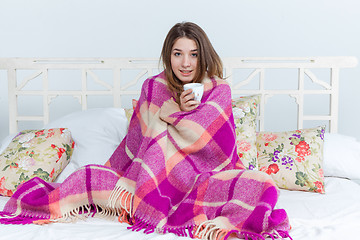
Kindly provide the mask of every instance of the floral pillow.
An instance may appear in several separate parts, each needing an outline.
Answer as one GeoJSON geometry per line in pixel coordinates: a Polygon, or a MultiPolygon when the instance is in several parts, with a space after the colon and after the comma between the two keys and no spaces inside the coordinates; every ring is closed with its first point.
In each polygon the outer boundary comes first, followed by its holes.
{"type": "Polygon", "coordinates": [[[236,127],[236,136],[237,152],[239,156],[241,161],[246,168],[250,170],[256,170],[258,166],[257,160],[256,137],[256,119],[258,115],[258,107],[260,100],[261,95],[251,95],[233,99],[232,104],[234,119],[236,127]]]}
{"type": "Polygon", "coordinates": [[[11,196],[20,184],[34,177],[39,177],[49,182],[53,182],[70,161],[74,146],[70,131],[65,128],[52,128],[54,129],[32,130],[26,130],[18,133],[12,140],[12,141],[0,156],[0,195],[11,196]]]}
{"type": "Polygon", "coordinates": [[[316,128],[305,129],[285,132],[259,132],[257,138],[257,144],[259,168],[262,171],[272,176],[278,187],[290,190],[299,190],[312,192],[325,193],[324,186],[323,161],[323,151],[325,127],[321,126],[316,128]]]}

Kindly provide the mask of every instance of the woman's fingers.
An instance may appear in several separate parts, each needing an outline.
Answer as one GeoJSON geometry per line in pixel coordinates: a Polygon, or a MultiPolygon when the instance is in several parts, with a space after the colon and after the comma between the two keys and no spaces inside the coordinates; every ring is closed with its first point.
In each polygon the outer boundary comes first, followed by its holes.
{"type": "Polygon", "coordinates": [[[195,96],[192,92],[191,94],[189,94],[184,97],[185,101],[186,102],[194,100],[195,96]]]}
{"type": "Polygon", "coordinates": [[[189,89],[185,91],[180,95],[180,107],[182,111],[190,111],[196,108],[197,108],[200,103],[199,102],[194,100],[195,95],[193,94],[191,89],[189,89]]]}
{"type": "Polygon", "coordinates": [[[187,107],[188,111],[192,110],[198,107],[200,103],[198,101],[192,100],[187,102],[187,107]]]}
{"type": "Polygon", "coordinates": [[[180,96],[180,109],[187,112],[192,110],[198,107],[200,103],[194,100],[195,96],[192,92],[192,90],[190,89],[187,90],[182,92],[180,96]]]}
{"type": "Polygon", "coordinates": [[[186,102],[192,98],[190,97],[194,98],[194,94],[193,94],[191,89],[189,89],[187,90],[182,92],[180,96],[180,101],[181,99],[185,102],[186,102]]]}

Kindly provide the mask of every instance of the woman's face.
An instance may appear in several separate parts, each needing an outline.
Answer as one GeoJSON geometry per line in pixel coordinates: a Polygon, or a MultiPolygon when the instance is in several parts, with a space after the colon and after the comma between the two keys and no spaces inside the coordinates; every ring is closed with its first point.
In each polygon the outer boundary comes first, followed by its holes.
{"type": "Polygon", "coordinates": [[[171,57],[171,64],[172,70],[177,78],[184,84],[191,82],[194,78],[196,74],[198,58],[198,53],[197,46],[194,40],[189,39],[185,37],[183,37],[176,40],[172,48],[171,57]]]}

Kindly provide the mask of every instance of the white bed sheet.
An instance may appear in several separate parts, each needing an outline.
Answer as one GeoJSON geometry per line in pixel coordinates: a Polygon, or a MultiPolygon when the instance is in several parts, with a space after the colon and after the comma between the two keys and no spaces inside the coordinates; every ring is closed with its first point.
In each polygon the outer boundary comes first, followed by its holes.
{"type": "Polygon", "coordinates": [[[278,202],[277,207],[286,209],[289,216],[290,222],[292,229],[290,233],[293,239],[315,240],[350,239],[359,239],[358,229],[360,229],[360,185],[348,179],[326,177],[325,188],[326,192],[324,195],[313,193],[281,190],[281,195],[278,202]]]}
{"type": "MultiPolygon", "coordinates": [[[[292,227],[290,234],[294,240],[321,240],[344,239],[358,239],[357,229],[360,229],[360,185],[350,180],[338,178],[328,178],[327,176],[325,185],[327,193],[323,195],[315,193],[292,191],[282,190],[277,207],[286,209],[288,213],[292,227]]],[[[79,221],[75,223],[59,223],[41,226],[35,225],[0,225],[0,239],[34,239],[38,240],[47,239],[108,239],[126,240],[130,239],[143,240],[174,240],[191,239],[168,234],[162,235],[154,233],[148,235],[141,232],[133,232],[127,229],[129,225],[102,219],[90,218],[84,221],[79,221]]],[[[3,209],[8,197],[0,197],[0,208],[3,209]]]]}

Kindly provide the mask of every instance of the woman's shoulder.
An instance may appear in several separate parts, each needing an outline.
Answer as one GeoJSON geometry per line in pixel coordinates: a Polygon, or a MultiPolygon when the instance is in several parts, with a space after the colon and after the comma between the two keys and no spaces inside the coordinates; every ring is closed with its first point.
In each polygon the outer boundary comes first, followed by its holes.
{"type": "Polygon", "coordinates": [[[166,85],[165,75],[164,72],[162,72],[160,73],[147,78],[143,83],[142,86],[143,88],[148,89],[150,85],[151,86],[160,84],[164,84],[166,85]]]}
{"type": "Polygon", "coordinates": [[[204,90],[218,94],[224,94],[232,91],[228,82],[228,81],[217,76],[215,76],[213,77],[204,79],[204,81],[202,82],[204,85],[204,90]]]}
{"type": "Polygon", "coordinates": [[[228,85],[228,81],[227,83],[226,79],[220,77],[215,75],[211,77],[208,76],[208,75],[203,79],[202,83],[206,83],[215,82],[220,85],[221,84],[223,84],[228,85]]]}
{"type": "Polygon", "coordinates": [[[229,82],[226,79],[218,77],[219,76],[215,76],[211,78],[212,83],[213,81],[213,86],[215,87],[226,88],[230,88],[229,82]]]}
{"type": "Polygon", "coordinates": [[[166,79],[165,81],[163,72],[158,74],[150,77],[145,80],[142,85],[142,94],[146,97],[147,101],[150,101],[158,105],[171,97],[171,95],[168,89],[166,83],[166,79]]]}
{"type": "Polygon", "coordinates": [[[215,76],[214,78],[216,82],[220,85],[229,85],[228,81],[226,79],[218,77],[219,76],[215,76]]]}
{"type": "Polygon", "coordinates": [[[147,78],[144,82],[143,85],[155,84],[153,83],[157,82],[166,83],[165,76],[164,72],[160,72],[160,73],[147,78]]]}

